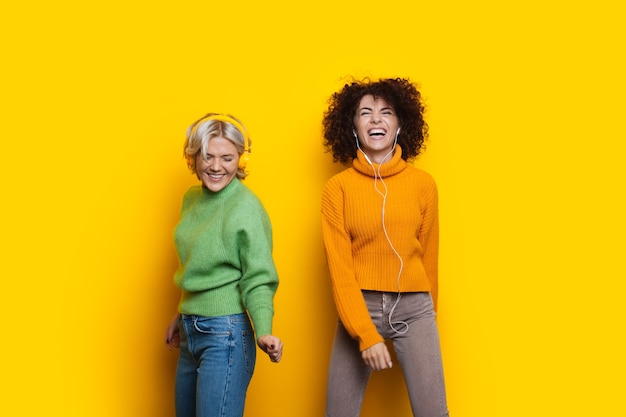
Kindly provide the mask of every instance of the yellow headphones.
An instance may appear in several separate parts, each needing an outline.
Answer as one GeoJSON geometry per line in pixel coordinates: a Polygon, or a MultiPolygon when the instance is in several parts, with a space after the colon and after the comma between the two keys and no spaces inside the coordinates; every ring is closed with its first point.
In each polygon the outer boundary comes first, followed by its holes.
{"type": "Polygon", "coordinates": [[[228,123],[232,125],[240,131],[244,139],[244,148],[242,154],[240,155],[238,167],[243,171],[246,167],[249,160],[250,150],[250,140],[247,131],[243,125],[232,117],[224,114],[212,114],[201,119],[196,123],[190,133],[189,138],[193,137],[198,126],[203,123],[207,121],[213,120],[220,121],[228,123]]]}

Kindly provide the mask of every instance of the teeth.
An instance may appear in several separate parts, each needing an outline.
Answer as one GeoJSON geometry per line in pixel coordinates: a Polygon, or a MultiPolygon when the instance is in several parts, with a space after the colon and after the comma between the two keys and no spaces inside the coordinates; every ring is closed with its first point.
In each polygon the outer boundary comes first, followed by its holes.
{"type": "Polygon", "coordinates": [[[385,135],[386,133],[387,132],[383,129],[373,129],[368,132],[370,136],[371,135],[385,135]]]}

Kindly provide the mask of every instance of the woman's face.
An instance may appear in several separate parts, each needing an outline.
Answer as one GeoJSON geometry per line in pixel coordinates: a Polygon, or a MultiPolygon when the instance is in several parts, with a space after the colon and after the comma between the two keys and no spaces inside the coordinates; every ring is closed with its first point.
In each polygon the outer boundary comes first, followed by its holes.
{"type": "Polygon", "coordinates": [[[392,152],[396,136],[399,131],[398,120],[394,110],[383,98],[375,98],[371,95],[364,95],[358,105],[354,120],[355,129],[362,149],[374,163],[382,163],[383,158],[392,152]]]}
{"type": "Polygon", "coordinates": [[[225,188],[237,174],[239,155],[235,146],[231,141],[222,137],[214,137],[209,140],[207,148],[207,153],[203,156],[201,151],[196,156],[196,172],[204,187],[213,192],[217,192],[225,188]]]}

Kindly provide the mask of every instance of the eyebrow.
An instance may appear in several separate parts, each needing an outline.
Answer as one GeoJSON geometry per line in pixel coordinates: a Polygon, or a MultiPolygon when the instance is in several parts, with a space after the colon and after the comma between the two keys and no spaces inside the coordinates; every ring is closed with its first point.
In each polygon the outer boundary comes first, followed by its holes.
{"type": "MultiPolygon", "coordinates": [[[[358,109],[359,111],[364,110],[368,110],[373,111],[373,108],[369,107],[359,107],[358,109]]],[[[381,111],[384,110],[389,110],[394,111],[392,107],[391,106],[387,106],[380,109],[381,111]]]]}
{"type": "Polygon", "coordinates": [[[206,156],[217,157],[235,157],[235,154],[229,153],[227,154],[215,155],[207,152],[206,155],[206,156]]]}

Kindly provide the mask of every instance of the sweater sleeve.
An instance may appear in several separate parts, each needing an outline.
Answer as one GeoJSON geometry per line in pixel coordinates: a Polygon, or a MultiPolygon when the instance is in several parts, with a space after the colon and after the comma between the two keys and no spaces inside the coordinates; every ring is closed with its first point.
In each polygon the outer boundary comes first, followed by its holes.
{"type": "Polygon", "coordinates": [[[435,181],[429,176],[429,180],[423,190],[423,200],[422,215],[423,221],[420,229],[418,238],[423,248],[423,262],[426,274],[430,284],[435,311],[437,310],[438,294],[438,265],[439,243],[439,226],[438,203],[438,193],[435,181]]]}
{"type": "Polygon", "coordinates": [[[322,198],[322,229],[324,244],[334,299],[340,320],[350,335],[358,340],[361,352],[362,351],[384,340],[377,331],[371,319],[360,288],[355,277],[350,237],[344,226],[344,202],[343,191],[338,183],[331,179],[324,188],[322,198]]]}
{"type": "Polygon", "coordinates": [[[249,217],[245,228],[241,229],[239,233],[240,250],[239,254],[242,268],[242,276],[239,284],[243,303],[252,321],[257,338],[263,335],[272,334],[272,321],[274,312],[273,305],[273,299],[278,286],[278,278],[272,255],[272,233],[270,220],[261,204],[255,207],[248,209],[249,217]]]}

